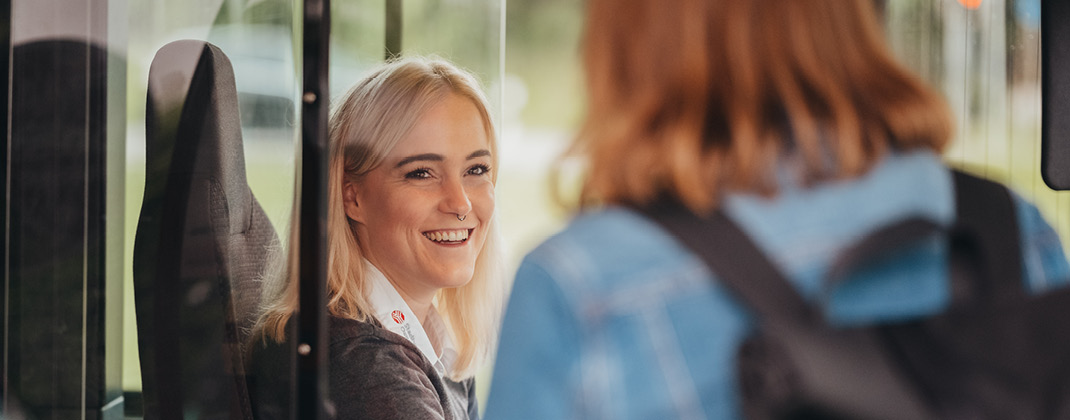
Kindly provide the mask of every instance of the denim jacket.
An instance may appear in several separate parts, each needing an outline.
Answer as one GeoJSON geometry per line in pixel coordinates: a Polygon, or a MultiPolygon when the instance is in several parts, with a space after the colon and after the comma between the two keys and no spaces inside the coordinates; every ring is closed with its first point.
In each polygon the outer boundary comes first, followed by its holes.
{"type": "MultiPolygon", "coordinates": [[[[566,229],[539,246],[524,259],[518,271],[504,320],[485,419],[731,419],[741,417],[734,367],[736,349],[753,328],[752,315],[718,281],[699,259],[655,224],[627,209],[611,207],[578,215],[566,229]]],[[[783,181],[775,198],[738,194],[726,196],[722,209],[751,237],[806,298],[823,309],[828,320],[837,325],[862,325],[914,318],[936,313],[948,306],[949,294],[946,239],[935,237],[917,244],[891,263],[865,269],[830,291],[822,291],[822,281],[833,258],[846,246],[876,228],[908,216],[921,216],[945,226],[953,222],[955,208],[950,171],[930,152],[891,155],[859,179],[824,183],[806,188],[783,181]]],[[[1038,294],[1065,283],[1070,271],[1057,235],[1032,205],[1014,195],[1021,236],[1024,288],[1038,294]]]]}

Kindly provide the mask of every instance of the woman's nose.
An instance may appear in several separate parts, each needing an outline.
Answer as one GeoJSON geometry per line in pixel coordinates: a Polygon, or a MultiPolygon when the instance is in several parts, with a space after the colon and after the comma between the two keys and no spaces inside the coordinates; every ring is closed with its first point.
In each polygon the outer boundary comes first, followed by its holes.
{"type": "Polygon", "coordinates": [[[443,195],[439,208],[443,213],[455,214],[459,219],[465,218],[472,209],[472,205],[467,193],[460,179],[451,179],[446,181],[443,190],[443,195]]]}

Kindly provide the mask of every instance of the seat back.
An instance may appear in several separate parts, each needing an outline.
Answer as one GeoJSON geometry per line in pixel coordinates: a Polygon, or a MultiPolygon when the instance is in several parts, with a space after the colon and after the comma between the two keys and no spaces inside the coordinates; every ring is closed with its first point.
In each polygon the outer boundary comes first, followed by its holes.
{"type": "Polygon", "coordinates": [[[246,177],[237,95],[231,63],[219,48],[202,41],[178,41],[160,48],[150,68],[146,117],[146,169],[145,192],[135,239],[134,262],[135,299],[146,418],[251,418],[244,368],[243,344],[256,316],[260,295],[260,283],[270,251],[280,245],[274,229],[249,188],[246,177]]]}

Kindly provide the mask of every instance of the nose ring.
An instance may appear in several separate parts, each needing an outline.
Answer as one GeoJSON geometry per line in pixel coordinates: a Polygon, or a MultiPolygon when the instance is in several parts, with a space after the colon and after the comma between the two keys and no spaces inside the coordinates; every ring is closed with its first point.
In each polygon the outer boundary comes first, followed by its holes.
{"type": "Polygon", "coordinates": [[[457,214],[456,216],[459,221],[463,221],[465,220],[467,216],[465,214],[464,216],[457,214]]]}

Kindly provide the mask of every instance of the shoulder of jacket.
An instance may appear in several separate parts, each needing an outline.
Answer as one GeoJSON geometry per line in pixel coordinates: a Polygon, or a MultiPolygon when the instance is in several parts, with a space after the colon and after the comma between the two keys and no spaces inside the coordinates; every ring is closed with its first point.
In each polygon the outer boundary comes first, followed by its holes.
{"type": "Polygon", "coordinates": [[[349,358],[354,357],[365,360],[386,359],[393,359],[410,362],[412,366],[424,370],[430,367],[430,363],[424,358],[418,348],[407,339],[387,330],[373,321],[361,321],[331,317],[330,324],[330,347],[333,359],[335,354],[349,358]]]}

